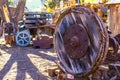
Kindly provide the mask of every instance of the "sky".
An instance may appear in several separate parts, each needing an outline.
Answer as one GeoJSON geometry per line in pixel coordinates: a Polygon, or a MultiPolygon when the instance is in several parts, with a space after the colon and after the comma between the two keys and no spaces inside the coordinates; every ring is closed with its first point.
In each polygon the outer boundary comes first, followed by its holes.
{"type": "MultiPolygon", "coordinates": [[[[44,5],[45,0],[26,0],[26,7],[31,11],[40,11],[41,9],[44,5]]],[[[13,1],[14,5],[15,4],[18,4],[19,0],[10,0],[8,1],[13,1]]],[[[15,6],[16,6],[17,5],[15,5],[15,6]]]]}
{"type": "Polygon", "coordinates": [[[44,0],[27,0],[26,4],[27,8],[31,11],[40,11],[43,5],[44,0]]]}

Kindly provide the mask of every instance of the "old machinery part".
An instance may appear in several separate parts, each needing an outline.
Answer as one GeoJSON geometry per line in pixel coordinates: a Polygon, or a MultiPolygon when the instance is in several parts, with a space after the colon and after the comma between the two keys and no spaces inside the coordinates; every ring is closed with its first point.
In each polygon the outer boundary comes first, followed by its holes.
{"type": "MultiPolygon", "coordinates": [[[[106,26],[107,32],[108,30],[109,38],[109,45],[110,49],[109,47],[109,52],[113,54],[112,55],[118,54],[117,53],[119,49],[120,39],[120,34],[119,34],[115,36],[110,35],[112,34],[111,30],[107,27],[109,26],[106,26]],[[111,49],[112,49],[112,50],[111,51],[111,49]]],[[[109,54],[108,53],[108,55],[109,55],[109,54]]]]}
{"type": "Polygon", "coordinates": [[[16,38],[16,42],[18,46],[28,46],[29,45],[31,40],[30,33],[28,30],[24,30],[24,31],[17,32],[16,38]]]}
{"type": "Polygon", "coordinates": [[[108,65],[109,69],[107,73],[109,75],[106,75],[110,78],[107,80],[120,80],[120,64],[118,63],[113,63],[108,65]]]}
{"type": "Polygon", "coordinates": [[[106,56],[108,48],[109,41],[108,34],[107,30],[103,24],[103,23],[99,17],[93,11],[88,8],[82,6],[79,6],[75,7],[69,8],[62,13],[58,20],[57,27],[55,31],[54,38],[54,44],[56,52],[58,57],[57,56],[58,63],[57,61],[58,66],[62,69],[63,72],[67,74],[71,74],[75,76],[80,77],[87,76],[96,70],[99,65],[103,62],[106,56]]]}
{"type": "Polygon", "coordinates": [[[14,28],[14,23],[10,22],[4,22],[3,25],[4,32],[6,45],[7,44],[11,44],[10,45],[14,44],[15,41],[14,40],[15,29],[14,28]]]}
{"type": "Polygon", "coordinates": [[[44,28],[37,29],[37,34],[36,38],[32,40],[33,46],[37,48],[47,49],[53,47],[53,31],[55,30],[49,27],[42,27],[44,28]]]}
{"type": "Polygon", "coordinates": [[[33,40],[32,43],[33,41],[33,46],[36,47],[38,47],[44,49],[48,49],[52,47],[53,43],[53,38],[48,36],[43,35],[45,36],[40,36],[36,39],[38,40],[33,40]]]}
{"type": "Polygon", "coordinates": [[[119,44],[117,40],[116,41],[117,37],[116,38],[112,37],[109,37],[109,47],[112,47],[114,52],[112,53],[116,54],[118,52],[119,48],[119,44]]]}
{"type": "Polygon", "coordinates": [[[5,35],[13,35],[15,32],[14,27],[14,23],[10,22],[6,23],[4,23],[4,29],[5,35]]]}
{"type": "Polygon", "coordinates": [[[119,44],[120,46],[120,34],[118,34],[114,37],[119,44]]]}

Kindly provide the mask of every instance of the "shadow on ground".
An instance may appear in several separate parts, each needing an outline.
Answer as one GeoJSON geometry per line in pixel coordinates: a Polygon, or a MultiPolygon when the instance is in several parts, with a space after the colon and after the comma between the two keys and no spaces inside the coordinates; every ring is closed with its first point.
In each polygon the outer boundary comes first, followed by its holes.
{"type": "MultiPolygon", "coordinates": [[[[7,62],[4,66],[4,67],[0,72],[0,80],[3,80],[4,76],[8,73],[13,64],[13,63],[17,62],[17,73],[16,80],[25,80],[26,76],[24,75],[27,73],[30,75],[33,80],[47,80],[47,78],[41,73],[39,71],[35,65],[33,64],[28,56],[28,54],[33,54],[39,56],[39,58],[41,58],[49,60],[53,62],[55,61],[55,57],[42,53],[38,52],[42,49],[39,49],[34,51],[36,52],[32,53],[34,49],[33,48],[29,49],[27,48],[29,47],[20,48],[22,47],[16,47],[18,48],[14,47],[13,47],[11,48],[5,48],[1,49],[3,50],[9,54],[11,54],[11,56],[7,62]]],[[[45,49],[44,52],[46,51],[45,49]]]]}

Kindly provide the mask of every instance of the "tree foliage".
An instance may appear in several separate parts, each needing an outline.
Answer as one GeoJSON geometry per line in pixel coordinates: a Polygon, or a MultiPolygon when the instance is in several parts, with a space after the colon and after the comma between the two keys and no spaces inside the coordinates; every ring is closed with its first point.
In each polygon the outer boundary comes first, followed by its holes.
{"type": "MultiPolygon", "coordinates": [[[[54,8],[55,7],[59,7],[60,6],[60,2],[61,0],[47,0],[45,4],[46,7],[54,8]]],[[[68,1],[70,0],[63,0],[63,3],[64,2],[68,1]]]]}
{"type": "Polygon", "coordinates": [[[8,0],[8,5],[12,6],[16,5],[14,3],[14,0],[8,0]]]}
{"type": "Polygon", "coordinates": [[[56,1],[54,0],[47,0],[45,4],[44,4],[46,8],[49,8],[54,9],[56,6],[56,1]]]}

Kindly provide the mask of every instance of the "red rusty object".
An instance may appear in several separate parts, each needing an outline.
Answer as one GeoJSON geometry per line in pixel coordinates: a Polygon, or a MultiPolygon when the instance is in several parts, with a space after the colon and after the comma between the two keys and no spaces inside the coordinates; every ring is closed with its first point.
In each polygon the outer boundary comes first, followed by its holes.
{"type": "Polygon", "coordinates": [[[75,59],[79,59],[83,57],[84,56],[85,56],[88,46],[88,36],[85,30],[82,25],[76,24],[78,25],[73,25],[67,29],[67,30],[64,34],[63,38],[64,42],[64,44],[66,51],[70,57],[71,58],[75,59]]]}
{"type": "Polygon", "coordinates": [[[51,48],[53,44],[53,38],[51,38],[47,36],[40,36],[37,40],[33,40],[33,46],[36,47],[45,48],[43,49],[51,48]]]}
{"type": "Polygon", "coordinates": [[[15,45],[16,42],[15,39],[16,36],[14,35],[5,35],[5,43],[11,45],[15,45]]]}

